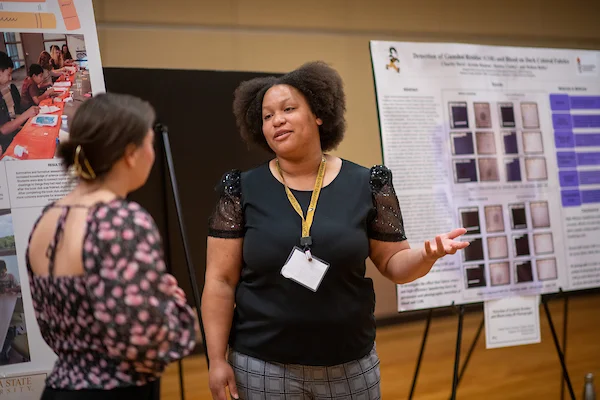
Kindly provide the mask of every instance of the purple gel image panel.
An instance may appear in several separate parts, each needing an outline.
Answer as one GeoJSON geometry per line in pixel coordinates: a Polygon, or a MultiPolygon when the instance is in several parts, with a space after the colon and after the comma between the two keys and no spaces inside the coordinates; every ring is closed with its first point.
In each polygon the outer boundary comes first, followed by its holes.
{"type": "Polygon", "coordinates": [[[456,179],[457,183],[472,182],[477,182],[477,171],[475,161],[474,159],[464,161],[460,162],[457,160],[455,160],[456,175],[456,179]]]}
{"type": "Polygon", "coordinates": [[[600,165],[600,152],[581,152],[577,153],[577,165],[579,166],[600,165]]]}
{"type": "Polygon", "coordinates": [[[570,109],[570,105],[569,96],[566,94],[551,94],[550,96],[550,100],[551,110],[556,111],[566,111],[570,109]]]}
{"type": "Polygon", "coordinates": [[[568,130],[572,129],[573,125],[572,121],[571,116],[570,114],[558,114],[554,113],[552,116],[553,124],[554,129],[563,129],[568,130]]]}
{"type": "Polygon", "coordinates": [[[504,137],[503,137],[505,149],[505,154],[518,154],[517,137],[516,132],[512,132],[510,133],[504,134],[504,137]]]}
{"type": "Polygon", "coordinates": [[[578,172],[575,170],[572,171],[559,171],[559,178],[560,186],[563,187],[574,187],[578,186],[579,182],[578,172]]]}
{"type": "Polygon", "coordinates": [[[575,134],[574,137],[575,145],[578,147],[591,147],[600,146],[600,133],[587,133],[583,134],[575,134]]]}
{"type": "Polygon", "coordinates": [[[514,159],[507,163],[506,162],[507,181],[520,181],[522,180],[521,176],[520,165],[519,159],[514,159]]]}
{"type": "Polygon", "coordinates": [[[563,190],[562,192],[561,190],[561,195],[562,203],[563,207],[570,207],[579,206],[581,205],[581,201],[580,192],[577,190],[563,190]]]}
{"type": "Polygon", "coordinates": [[[557,152],[557,160],[559,168],[576,168],[577,166],[577,160],[576,153],[574,152],[560,151],[562,152],[557,152]]]}
{"type": "Polygon", "coordinates": [[[573,123],[573,128],[600,128],[600,115],[572,115],[573,123]]]}
{"type": "Polygon", "coordinates": [[[600,184],[600,171],[580,171],[579,174],[579,180],[581,185],[589,185],[600,184]]]}
{"type": "Polygon", "coordinates": [[[571,148],[575,147],[575,143],[574,136],[572,132],[573,131],[555,131],[554,135],[555,137],[555,146],[558,148],[571,148]]]}
{"type": "Polygon", "coordinates": [[[581,191],[581,200],[583,204],[598,203],[600,203],[600,189],[595,189],[597,190],[591,190],[581,191]]]}
{"type": "Polygon", "coordinates": [[[570,96],[570,107],[573,109],[600,109],[600,96],[570,96]]]}
{"type": "Polygon", "coordinates": [[[465,155],[474,154],[474,146],[471,132],[467,132],[462,136],[456,135],[452,137],[454,147],[454,151],[456,155],[465,155]]]}

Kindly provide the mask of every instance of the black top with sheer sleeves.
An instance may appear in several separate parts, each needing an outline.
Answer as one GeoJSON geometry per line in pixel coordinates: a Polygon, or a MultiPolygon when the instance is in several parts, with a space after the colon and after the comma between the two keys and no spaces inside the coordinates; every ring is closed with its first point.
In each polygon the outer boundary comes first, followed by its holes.
{"type": "MultiPolygon", "coordinates": [[[[375,337],[375,296],[371,279],[366,277],[366,259],[369,255],[369,239],[391,242],[406,241],[400,205],[393,186],[392,173],[387,167],[379,165],[368,169],[344,159],[338,177],[322,189],[311,230],[313,256],[325,261],[329,266],[318,290],[314,292],[282,276],[281,270],[294,246],[300,246],[301,220],[288,201],[283,185],[272,174],[267,163],[245,172],[234,170],[225,173],[217,187],[219,198],[209,221],[209,236],[223,238],[243,238],[243,265],[235,297],[236,304],[229,343],[235,350],[267,361],[311,365],[334,365],[357,359],[367,354],[373,348],[375,337]]],[[[291,190],[306,214],[312,191],[291,190]]]]}
{"type": "Polygon", "coordinates": [[[407,239],[405,234],[400,206],[393,185],[393,178],[392,173],[387,167],[380,165],[370,168],[370,186],[373,198],[373,204],[375,209],[374,216],[368,227],[369,231],[369,237],[376,240],[392,242],[402,241],[407,239]]]}
{"type": "Polygon", "coordinates": [[[213,237],[228,238],[239,238],[243,237],[244,231],[244,221],[241,201],[241,172],[238,170],[233,170],[224,174],[216,189],[219,194],[219,199],[215,209],[209,220],[209,226],[208,235],[213,237]]]}

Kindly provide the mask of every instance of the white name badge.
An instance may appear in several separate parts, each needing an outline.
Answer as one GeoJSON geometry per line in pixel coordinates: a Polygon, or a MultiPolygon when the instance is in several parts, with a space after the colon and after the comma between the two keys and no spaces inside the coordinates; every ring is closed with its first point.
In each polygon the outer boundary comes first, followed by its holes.
{"type": "Polygon", "coordinates": [[[292,280],[301,285],[306,287],[314,292],[316,292],[329,266],[329,264],[313,256],[312,257],[312,261],[309,261],[304,251],[297,247],[294,247],[287,261],[280,272],[284,277],[292,280]]]}

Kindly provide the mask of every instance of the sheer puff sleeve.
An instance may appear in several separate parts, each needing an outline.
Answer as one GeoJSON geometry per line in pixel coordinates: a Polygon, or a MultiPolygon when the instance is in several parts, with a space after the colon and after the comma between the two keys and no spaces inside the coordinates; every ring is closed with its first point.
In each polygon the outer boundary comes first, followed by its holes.
{"type": "Polygon", "coordinates": [[[90,227],[95,234],[90,235],[84,243],[85,249],[86,286],[95,321],[91,329],[103,333],[103,343],[110,357],[122,361],[124,372],[131,368],[137,371],[161,372],[168,363],[188,355],[195,347],[195,314],[186,302],[185,295],[174,277],[166,272],[160,235],[151,216],[135,202],[119,201],[99,207],[95,213],[90,227]]]}
{"type": "Polygon", "coordinates": [[[400,206],[393,186],[392,173],[386,166],[378,165],[370,168],[370,186],[374,208],[368,226],[368,235],[370,239],[389,242],[399,242],[407,239],[405,234],[400,206]]]}
{"type": "Polygon", "coordinates": [[[213,212],[209,219],[208,235],[213,237],[222,238],[240,238],[244,236],[244,219],[241,195],[241,172],[238,170],[233,170],[224,174],[216,189],[219,197],[217,203],[213,212]]]}

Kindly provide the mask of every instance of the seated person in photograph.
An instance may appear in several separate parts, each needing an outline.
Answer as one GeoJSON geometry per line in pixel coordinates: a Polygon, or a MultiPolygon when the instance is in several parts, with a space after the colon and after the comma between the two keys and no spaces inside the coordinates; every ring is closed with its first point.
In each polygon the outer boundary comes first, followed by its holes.
{"type": "Polygon", "coordinates": [[[0,294],[11,294],[20,293],[20,286],[12,273],[8,273],[6,264],[4,260],[0,260],[0,294]]]}
{"type": "Polygon", "coordinates": [[[23,110],[21,108],[21,99],[20,95],[19,90],[16,85],[12,81],[12,73],[14,70],[14,64],[9,64],[12,65],[11,70],[10,76],[7,82],[2,81],[0,84],[0,94],[5,102],[8,108],[11,118],[14,119],[16,115],[22,114],[23,110]]]}
{"type": "Polygon", "coordinates": [[[51,56],[50,64],[51,64],[54,70],[58,70],[64,67],[65,65],[62,52],[58,46],[56,45],[52,45],[51,48],[50,52],[51,56]]]}
{"type": "Polygon", "coordinates": [[[0,88],[2,95],[0,98],[0,156],[4,153],[25,122],[32,117],[39,113],[39,107],[35,106],[30,108],[22,113],[20,113],[20,95],[15,85],[10,83],[12,79],[12,73],[14,66],[12,59],[4,52],[0,52],[0,88]]]}
{"type": "Polygon", "coordinates": [[[67,71],[63,68],[55,69],[53,64],[53,60],[50,54],[46,51],[42,51],[38,59],[38,63],[43,69],[43,80],[38,86],[42,89],[49,87],[61,76],[67,71]]]}
{"type": "Polygon", "coordinates": [[[42,83],[44,71],[42,67],[38,64],[32,64],[29,69],[28,73],[28,77],[24,80],[21,92],[21,109],[24,111],[33,106],[37,106],[44,100],[55,95],[54,89],[50,87],[45,90],[40,89],[39,85],[42,83]]]}
{"type": "Polygon", "coordinates": [[[62,47],[62,57],[64,61],[65,65],[69,66],[74,64],[74,60],[66,43],[62,47]]]}

